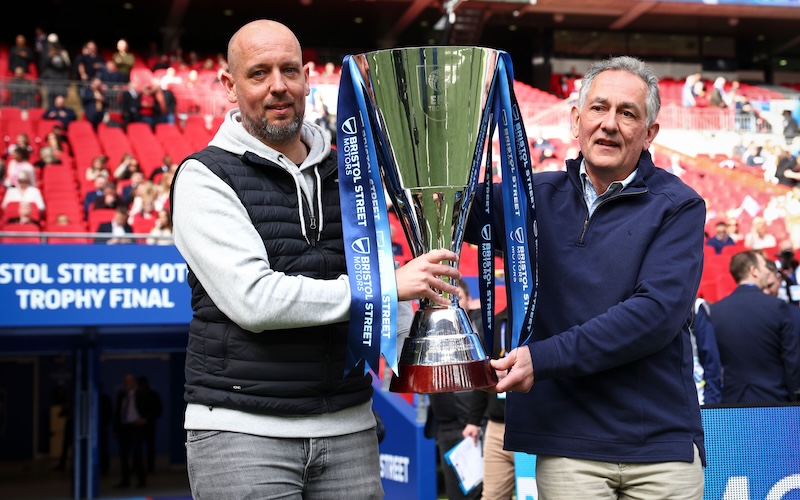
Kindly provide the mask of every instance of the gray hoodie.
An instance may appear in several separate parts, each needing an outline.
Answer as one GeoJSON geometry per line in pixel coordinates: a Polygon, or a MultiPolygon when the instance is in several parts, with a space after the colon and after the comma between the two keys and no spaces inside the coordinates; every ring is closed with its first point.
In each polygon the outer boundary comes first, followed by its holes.
{"type": "MultiPolygon", "coordinates": [[[[197,160],[188,160],[179,167],[174,180],[174,237],[176,246],[213,301],[227,317],[244,329],[268,335],[270,330],[305,327],[347,321],[349,317],[350,289],[346,274],[335,280],[321,280],[300,276],[290,276],[272,269],[263,243],[244,207],[233,189],[197,160]]],[[[190,404],[186,409],[185,429],[233,431],[273,437],[324,437],[360,431],[376,426],[370,402],[335,413],[292,417],[252,414],[234,410],[190,404]]],[[[310,199],[318,182],[316,166],[330,154],[330,144],[322,128],[307,121],[302,125],[302,140],[310,149],[308,156],[299,167],[280,153],[265,145],[245,131],[241,124],[239,110],[230,110],[210,144],[238,155],[250,151],[283,167],[295,180],[299,196],[306,197],[309,206],[322,206],[310,199]]],[[[399,308],[400,339],[407,334],[411,317],[410,302],[399,308]]],[[[325,224],[320,211],[317,224],[325,224]]]]}

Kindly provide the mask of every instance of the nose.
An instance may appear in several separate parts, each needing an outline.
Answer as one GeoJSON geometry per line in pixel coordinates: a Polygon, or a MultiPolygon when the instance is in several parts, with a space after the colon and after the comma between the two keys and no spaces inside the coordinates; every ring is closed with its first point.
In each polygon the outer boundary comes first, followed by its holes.
{"type": "Polygon", "coordinates": [[[283,75],[282,71],[277,67],[273,72],[271,84],[270,89],[272,93],[285,93],[288,88],[283,75]]]}
{"type": "Polygon", "coordinates": [[[606,131],[616,131],[618,126],[617,115],[616,111],[612,109],[605,115],[601,123],[601,127],[606,131]]]}

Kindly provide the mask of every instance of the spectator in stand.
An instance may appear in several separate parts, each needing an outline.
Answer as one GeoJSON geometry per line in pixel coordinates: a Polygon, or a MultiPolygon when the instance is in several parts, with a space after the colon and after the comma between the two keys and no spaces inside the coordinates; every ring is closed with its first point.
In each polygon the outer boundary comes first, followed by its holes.
{"type": "Polygon", "coordinates": [[[780,153],[777,159],[777,163],[775,173],[775,177],[773,181],[779,184],[791,187],[795,186],[800,178],[800,167],[795,156],[793,156],[789,150],[782,147],[780,153]]]}
{"type": "Polygon", "coordinates": [[[172,225],[170,216],[168,210],[162,208],[158,213],[153,229],[150,232],[151,237],[146,239],[146,243],[149,245],[173,245],[172,234],[172,225]]]}
{"type": "Polygon", "coordinates": [[[729,217],[726,222],[726,227],[727,233],[734,242],[734,243],[738,243],[742,241],[744,237],[740,231],[740,225],[738,219],[735,217],[729,217]]]}
{"type": "Polygon", "coordinates": [[[126,89],[120,94],[120,104],[122,119],[122,127],[126,130],[129,123],[140,121],[140,110],[141,108],[139,87],[137,82],[132,81],[128,83],[126,89]]]}
{"type": "Polygon", "coordinates": [[[15,137],[15,142],[9,145],[6,151],[6,157],[10,157],[14,150],[19,149],[26,150],[30,157],[34,152],[34,148],[27,133],[21,132],[23,133],[18,133],[15,137]]]}
{"type": "Polygon", "coordinates": [[[694,91],[696,83],[701,80],[701,73],[694,73],[687,76],[683,85],[681,93],[682,105],[685,107],[694,107],[696,103],[694,91]]]}
{"type": "Polygon", "coordinates": [[[170,66],[165,69],[165,73],[161,78],[159,82],[162,89],[166,89],[172,85],[182,85],[183,81],[183,78],[177,74],[176,68],[170,66]]]}
{"type": "Polygon", "coordinates": [[[140,195],[139,191],[144,189],[148,185],[152,186],[152,184],[145,180],[143,172],[139,171],[131,173],[130,182],[123,186],[120,196],[123,204],[132,210],[132,205],[134,202],[136,196],[140,195]]]}
{"type": "Polygon", "coordinates": [[[782,123],[783,131],[783,135],[785,139],[787,145],[791,145],[794,138],[798,136],[798,123],[792,114],[791,110],[785,109],[782,114],[783,119],[782,123]]]}
{"type": "Polygon", "coordinates": [[[116,51],[112,56],[112,60],[115,64],[119,73],[123,76],[125,82],[130,82],[130,74],[132,69],[136,62],[135,57],[129,50],[129,46],[126,39],[119,39],[116,45],[116,51]]]}
{"type": "Polygon", "coordinates": [[[695,82],[692,89],[692,93],[694,96],[695,104],[694,102],[694,107],[703,108],[708,107],[709,103],[709,96],[706,91],[705,83],[701,78],[695,82]]]}
{"type": "Polygon", "coordinates": [[[9,187],[4,194],[1,205],[3,210],[11,203],[30,203],[35,205],[40,213],[45,211],[45,202],[41,191],[31,183],[32,177],[28,171],[24,170],[18,173],[17,181],[17,185],[9,187]]]}
{"type": "Polygon", "coordinates": [[[170,56],[165,53],[161,53],[155,63],[153,64],[151,70],[156,71],[162,69],[167,69],[171,67],[170,56]]]}
{"type": "Polygon", "coordinates": [[[97,45],[93,40],[89,40],[83,46],[80,54],[75,58],[74,65],[74,74],[77,79],[82,82],[88,82],[96,76],[100,76],[100,74],[105,67],[105,63],[104,59],[98,52],[97,45]]]}
{"type": "Polygon", "coordinates": [[[763,292],[767,285],[771,274],[766,264],[766,259],[760,252],[748,251],[735,254],[731,259],[730,271],[738,286],[730,295],[711,305],[710,318],[716,334],[723,370],[722,404],[765,404],[795,401],[795,393],[800,386],[800,341],[788,304],[763,292]]]}
{"type": "Polygon", "coordinates": [[[95,157],[94,157],[91,163],[87,168],[85,172],[85,180],[92,182],[98,177],[110,178],[110,172],[107,165],[108,163],[108,157],[104,155],[100,155],[95,157]]]}
{"type": "Polygon", "coordinates": [[[103,189],[102,195],[96,197],[92,205],[92,209],[115,209],[120,207],[124,207],[124,203],[122,203],[116,188],[116,184],[112,181],[108,181],[103,189]]]}
{"type": "Polygon", "coordinates": [[[716,254],[721,254],[723,247],[736,244],[735,242],[728,233],[726,222],[720,221],[715,224],[715,233],[705,244],[715,249],[716,254]]]}
{"type": "Polygon", "coordinates": [[[742,157],[742,160],[747,166],[761,169],[765,161],[763,146],[762,146],[755,142],[751,142],[748,146],[742,157]]]}
{"type": "Polygon", "coordinates": [[[118,181],[131,179],[134,173],[142,173],[142,171],[138,160],[130,153],[125,153],[121,159],[120,164],[115,169],[113,175],[114,179],[118,181]]]}
{"type": "Polygon", "coordinates": [[[109,89],[118,90],[124,87],[126,83],[125,76],[118,71],[116,64],[113,60],[106,61],[103,69],[97,75],[109,89]]]}
{"type": "Polygon", "coordinates": [[[94,189],[89,191],[85,194],[83,203],[84,209],[84,215],[87,219],[90,211],[94,205],[95,200],[103,195],[105,188],[109,181],[107,176],[97,176],[94,181],[94,189]]]}
{"type": "Polygon", "coordinates": [[[49,165],[57,165],[62,164],[61,160],[55,153],[52,147],[47,145],[40,148],[39,153],[39,159],[32,165],[41,172],[43,168],[47,167],[49,165]]]}
{"type": "Polygon", "coordinates": [[[330,77],[337,76],[339,75],[339,71],[337,69],[336,65],[332,62],[328,61],[324,66],[324,70],[323,71],[322,76],[330,77]]]}
{"type": "Polygon", "coordinates": [[[34,29],[34,34],[33,47],[36,65],[40,73],[43,66],[43,61],[46,53],[47,37],[46,31],[40,26],[36,26],[34,29]]]}
{"type": "Polygon", "coordinates": [[[129,210],[129,217],[128,221],[131,226],[137,229],[146,225],[146,232],[149,232],[155,224],[158,215],[158,211],[155,207],[153,193],[149,193],[144,196],[135,199],[129,210]]]}
{"type": "Polygon", "coordinates": [[[68,128],[71,122],[77,119],[77,113],[71,108],[66,106],[65,95],[58,95],[54,97],[52,106],[48,107],[42,115],[42,119],[57,120],[63,124],[64,129],[68,128]]]}
{"type": "Polygon", "coordinates": [[[17,186],[19,177],[22,172],[26,172],[30,175],[28,178],[32,186],[36,186],[35,169],[29,160],[30,154],[26,148],[15,148],[11,151],[10,158],[7,163],[6,168],[5,187],[17,186]]]}
{"type": "Polygon", "coordinates": [[[163,88],[156,84],[156,93],[160,95],[159,102],[161,102],[163,107],[162,110],[161,123],[173,124],[173,125],[177,123],[176,117],[177,109],[177,98],[171,86],[163,88]]]}
{"type": "Polygon", "coordinates": [[[8,218],[7,222],[10,224],[34,225],[41,228],[41,221],[38,216],[34,217],[33,205],[29,202],[20,202],[16,216],[8,218]]]}
{"type": "Polygon", "coordinates": [[[46,134],[40,148],[40,156],[42,155],[41,150],[45,148],[49,148],[50,152],[55,158],[59,160],[58,163],[63,163],[61,161],[65,154],[69,157],[69,146],[61,141],[58,133],[54,130],[46,134]]]}
{"type": "Polygon", "coordinates": [[[160,210],[165,207],[169,207],[169,200],[171,185],[176,171],[170,171],[163,174],[160,180],[156,185],[155,209],[160,210]]]}
{"type": "Polygon", "coordinates": [[[110,236],[96,237],[95,244],[106,244],[110,245],[119,244],[131,244],[134,240],[129,236],[134,233],[132,228],[128,223],[128,210],[121,206],[116,209],[112,221],[101,223],[98,228],[97,232],[107,234],[110,236]]]}
{"type": "Polygon", "coordinates": [[[106,93],[108,88],[99,77],[95,77],[87,83],[81,85],[79,92],[85,118],[91,123],[96,131],[100,123],[104,120],[108,105],[106,93]]]}
{"type": "Polygon", "coordinates": [[[174,162],[170,155],[165,155],[162,159],[162,164],[153,170],[149,176],[149,180],[155,183],[160,183],[162,176],[168,172],[174,173],[178,169],[178,164],[174,162]]]}
{"type": "Polygon", "coordinates": [[[724,108],[728,107],[727,94],[724,88],[726,81],[725,77],[719,76],[714,81],[709,100],[709,104],[711,107],[724,108]]]}
{"type": "Polygon", "coordinates": [[[54,33],[50,33],[47,38],[47,52],[42,67],[40,66],[39,79],[47,93],[47,106],[52,106],[56,95],[66,95],[68,90],[67,86],[70,75],[71,65],[71,59],[68,53],[61,45],[58,36],[54,33]]]}
{"type": "Polygon", "coordinates": [[[139,97],[139,121],[148,124],[152,130],[155,130],[155,125],[160,122],[162,110],[164,108],[163,101],[163,94],[156,94],[156,88],[150,83],[145,84],[139,97]]]}
{"type": "Polygon", "coordinates": [[[745,249],[754,250],[760,250],[773,248],[777,246],[777,242],[775,237],[769,233],[766,221],[763,217],[755,217],[751,224],[751,230],[745,235],[744,242],[745,249]]]}
{"type": "Polygon", "coordinates": [[[16,74],[16,68],[22,68],[24,74],[28,74],[31,72],[30,68],[31,64],[36,62],[35,55],[33,49],[28,46],[26,37],[19,33],[15,38],[15,45],[8,50],[8,69],[11,74],[16,74]]]}
{"type": "Polygon", "coordinates": [[[25,75],[23,69],[19,67],[14,70],[13,77],[6,83],[9,93],[9,104],[12,106],[26,109],[40,107],[41,96],[39,88],[34,80],[25,75]]]}

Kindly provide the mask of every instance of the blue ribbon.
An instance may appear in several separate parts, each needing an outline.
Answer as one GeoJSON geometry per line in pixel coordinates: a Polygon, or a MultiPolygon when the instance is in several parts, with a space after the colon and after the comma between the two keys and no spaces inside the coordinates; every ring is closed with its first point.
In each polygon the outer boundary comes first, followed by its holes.
{"type": "Polygon", "coordinates": [[[346,56],[343,62],[337,109],[337,138],[340,196],[345,253],[351,292],[351,301],[345,374],[349,373],[361,360],[365,360],[365,372],[371,368],[377,372],[381,353],[393,371],[397,374],[397,296],[390,228],[376,153],[376,144],[370,121],[371,109],[357,65],[351,56],[346,56]]]}
{"type": "MultiPolygon", "coordinates": [[[[513,71],[510,56],[502,51],[491,91],[492,115],[490,137],[497,125],[501,149],[502,189],[503,198],[505,255],[504,259],[508,313],[508,326],[511,332],[511,348],[527,344],[532,332],[538,286],[538,249],[536,215],[529,147],[520,111],[513,90],[513,71]]],[[[497,229],[492,226],[491,146],[486,158],[486,169],[484,178],[485,202],[481,215],[481,228],[479,254],[479,277],[484,325],[484,339],[488,353],[493,349],[494,279],[494,243],[497,229]]]]}

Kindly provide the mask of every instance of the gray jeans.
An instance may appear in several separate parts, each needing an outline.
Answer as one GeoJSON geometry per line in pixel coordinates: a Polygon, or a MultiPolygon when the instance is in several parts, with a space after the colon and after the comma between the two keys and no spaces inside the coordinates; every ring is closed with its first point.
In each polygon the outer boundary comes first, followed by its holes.
{"type": "Polygon", "coordinates": [[[378,445],[375,429],[342,436],[305,439],[270,438],[232,432],[208,431],[188,431],[186,442],[189,480],[194,500],[243,499],[337,499],[346,498],[355,500],[382,499],[384,495],[380,475],[378,445]]]}

